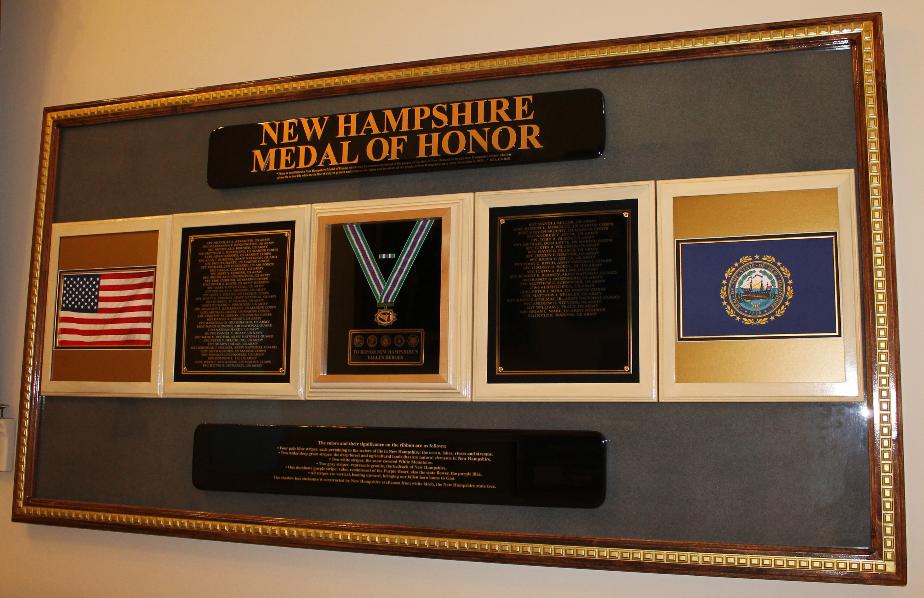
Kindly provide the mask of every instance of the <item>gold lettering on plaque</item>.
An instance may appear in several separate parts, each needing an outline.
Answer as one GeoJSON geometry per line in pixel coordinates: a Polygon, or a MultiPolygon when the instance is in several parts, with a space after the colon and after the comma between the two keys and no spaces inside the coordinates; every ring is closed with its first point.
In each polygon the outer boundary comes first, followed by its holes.
{"type": "MultiPolygon", "coordinates": [[[[405,158],[405,150],[411,160],[442,160],[448,163],[474,160],[468,156],[495,154],[498,161],[515,152],[543,149],[541,125],[534,123],[533,95],[525,95],[423,105],[321,116],[293,118],[259,123],[261,136],[259,145],[251,150],[252,173],[278,172],[280,178],[298,178],[310,169],[318,173],[349,172],[369,167],[369,163],[391,163],[405,158]],[[331,118],[336,122],[324,139],[331,118]],[[368,161],[365,165],[359,164],[362,156],[368,161]]],[[[374,168],[384,170],[386,166],[382,165],[374,168]]]]}

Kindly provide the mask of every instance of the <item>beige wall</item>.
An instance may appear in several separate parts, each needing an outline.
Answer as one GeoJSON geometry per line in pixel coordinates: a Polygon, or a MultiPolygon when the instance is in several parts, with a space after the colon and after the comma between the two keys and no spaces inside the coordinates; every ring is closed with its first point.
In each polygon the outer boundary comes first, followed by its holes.
{"type": "MultiPolygon", "coordinates": [[[[924,12],[922,0],[779,0],[757,4],[739,0],[650,2],[509,0],[312,2],[67,0],[4,0],[0,28],[0,395],[7,404],[18,401],[22,333],[41,111],[43,106],[317,71],[533,46],[879,10],[884,12],[893,160],[896,231],[903,340],[906,461],[911,586],[902,589],[564,570],[298,550],[14,524],[0,516],[0,596],[410,596],[414,595],[519,596],[621,595],[626,596],[924,596],[924,536],[922,476],[924,421],[920,390],[924,384],[921,296],[924,292],[924,195],[924,117],[921,110],[924,12]]],[[[12,492],[12,474],[0,473],[0,512],[7,512],[12,492]]]]}

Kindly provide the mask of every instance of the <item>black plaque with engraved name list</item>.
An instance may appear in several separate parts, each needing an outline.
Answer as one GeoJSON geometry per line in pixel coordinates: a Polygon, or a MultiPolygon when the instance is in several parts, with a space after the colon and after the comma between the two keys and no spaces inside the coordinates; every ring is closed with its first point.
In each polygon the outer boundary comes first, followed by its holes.
{"type": "Polygon", "coordinates": [[[599,506],[605,498],[606,439],[595,431],[568,431],[482,430],[202,424],[195,429],[192,480],[197,489],[209,490],[365,498],[535,506],[591,508],[599,506]]]}
{"type": "Polygon", "coordinates": [[[638,306],[637,203],[635,199],[500,207],[489,209],[488,379],[490,383],[638,382],[638,306]]]}
{"type": "Polygon", "coordinates": [[[288,221],[185,228],[182,234],[181,245],[177,339],[174,378],[178,381],[220,382],[288,382],[290,377],[289,357],[293,257],[295,222],[288,221]]]}

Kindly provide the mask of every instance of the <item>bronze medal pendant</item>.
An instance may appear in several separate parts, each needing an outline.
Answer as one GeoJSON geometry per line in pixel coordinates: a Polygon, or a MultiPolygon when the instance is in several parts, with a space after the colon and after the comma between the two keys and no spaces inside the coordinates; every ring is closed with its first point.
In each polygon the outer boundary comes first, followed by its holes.
{"type": "Polygon", "coordinates": [[[385,327],[386,326],[390,326],[397,321],[397,316],[394,310],[386,306],[380,306],[374,317],[374,321],[377,325],[385,327]]]}

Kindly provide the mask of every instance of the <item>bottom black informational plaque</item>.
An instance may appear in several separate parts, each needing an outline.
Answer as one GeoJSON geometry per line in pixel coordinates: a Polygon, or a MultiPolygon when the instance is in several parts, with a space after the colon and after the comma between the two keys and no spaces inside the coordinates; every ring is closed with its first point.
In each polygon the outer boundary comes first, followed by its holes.
{"type": "Polygon", "coordinates": [[[280,426],[204,424],[197,426],[194,439],[193,482],[197,489],[210,490],[511,505],[590,508],[599,506],[605,498],[605,439],[595,431],[542,431],[280,426]]]}

